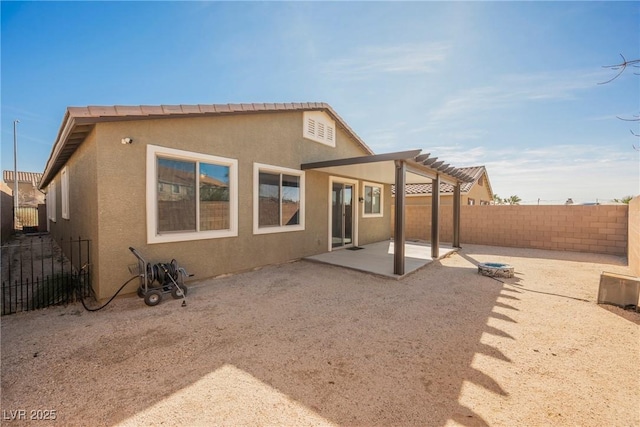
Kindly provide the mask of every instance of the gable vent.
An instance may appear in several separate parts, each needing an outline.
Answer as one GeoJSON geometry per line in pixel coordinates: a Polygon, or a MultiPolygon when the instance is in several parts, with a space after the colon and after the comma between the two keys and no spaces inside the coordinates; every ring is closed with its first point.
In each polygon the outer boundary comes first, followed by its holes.
{"type": "Polygon", "coordinates": [[[335,121],[330,118],[327,114],[321,111],[305,111],[303,115],[304,125],[303,137],[335,148],[335,121]]]}
{"type": "Polygon", "coordinates": [[[316,121],[310,118],[307,121],[307,133],[310,135],[316,135],[316,121]]]}

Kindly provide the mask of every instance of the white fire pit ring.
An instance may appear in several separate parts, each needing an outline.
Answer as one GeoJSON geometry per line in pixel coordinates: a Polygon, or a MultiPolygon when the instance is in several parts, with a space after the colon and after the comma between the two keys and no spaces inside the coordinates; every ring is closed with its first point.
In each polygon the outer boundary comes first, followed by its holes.
{"type": "Polygon", "coordinates": [[[510,265],[502,263],[492,262],[487,262],[478,264],[478,273],[488,277],[514,278],[514,267],[510,265]]]}

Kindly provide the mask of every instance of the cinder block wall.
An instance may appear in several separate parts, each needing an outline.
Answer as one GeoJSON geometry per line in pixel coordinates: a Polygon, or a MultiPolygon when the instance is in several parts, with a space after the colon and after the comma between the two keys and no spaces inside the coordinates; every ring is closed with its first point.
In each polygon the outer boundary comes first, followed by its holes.
{"type": "MultiPolygon", "coordinates": [[[[461,209],[461,224],[460,235],[461,243],[468,243],[499,246],[573,251],[623,255],[627,254],[628,232],[628,205],[565,206],[495,205],[488,206],[463,205],[461,209]]],[[[406,205],[406,239],[430,240],[431,226],[431,205],[406,205]]],[[[453,239],[452,205],[440,205],[440,241],[450,243],[453,239]]]]}
{"type": "Polygon", "coordinates": [[[640,276],[640,196],[636,196],[629,204],[628,223],[628,245],[629,249],[628,254],[628,263],[631,270],[636,276],[640,276]]]}

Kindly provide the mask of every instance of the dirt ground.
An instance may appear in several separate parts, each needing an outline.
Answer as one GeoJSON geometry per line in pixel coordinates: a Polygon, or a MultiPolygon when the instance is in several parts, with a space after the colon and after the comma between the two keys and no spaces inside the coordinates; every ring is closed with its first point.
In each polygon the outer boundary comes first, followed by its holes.
{"type": "Polygon", "coordinates": [[[148,307],[137,297],[118,298],[102,312],[88,313],[79,304],[1,317],[2,424],[121,426],[150,425],[300,426],[323,425],[374,426],[640,426],[640,314],[595,304],[601,270],[630,274],[621,258],[599,255],[466,245],[461,252],[434,263],[399,282],[331,266],[301,261],[191,284],[186,308],[169,296],[157,307],[148,307]],[[517,277],[500,282],[477,274],[477,262],[507,262],[515,267],[517,277]],[[55,421],[28,421],[48,417],[55,421]]]}

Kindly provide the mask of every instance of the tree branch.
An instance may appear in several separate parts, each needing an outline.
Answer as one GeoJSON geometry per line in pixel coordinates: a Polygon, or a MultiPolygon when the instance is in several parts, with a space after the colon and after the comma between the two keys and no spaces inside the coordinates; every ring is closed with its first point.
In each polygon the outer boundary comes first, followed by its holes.
{"type": "MultiPolygon", "coordinates": [[[[640,59],[638,59],[627,61],[625,57],[621,53],[620,55],[622,59],[622,62],[618,64],[603,66],[603,68],[611,69],[611,70],[615,71],[619,70],[617,74],[612,78],[604,82],[597,83],[600,85],[606,84],[611,82],[618,78],[622,73],[626,70],[627,66],[631,66],[635,68],[640,68],[640,59]]],[[[637,75],[640,75],[640,73],[633,73],[637,75]]]]}

